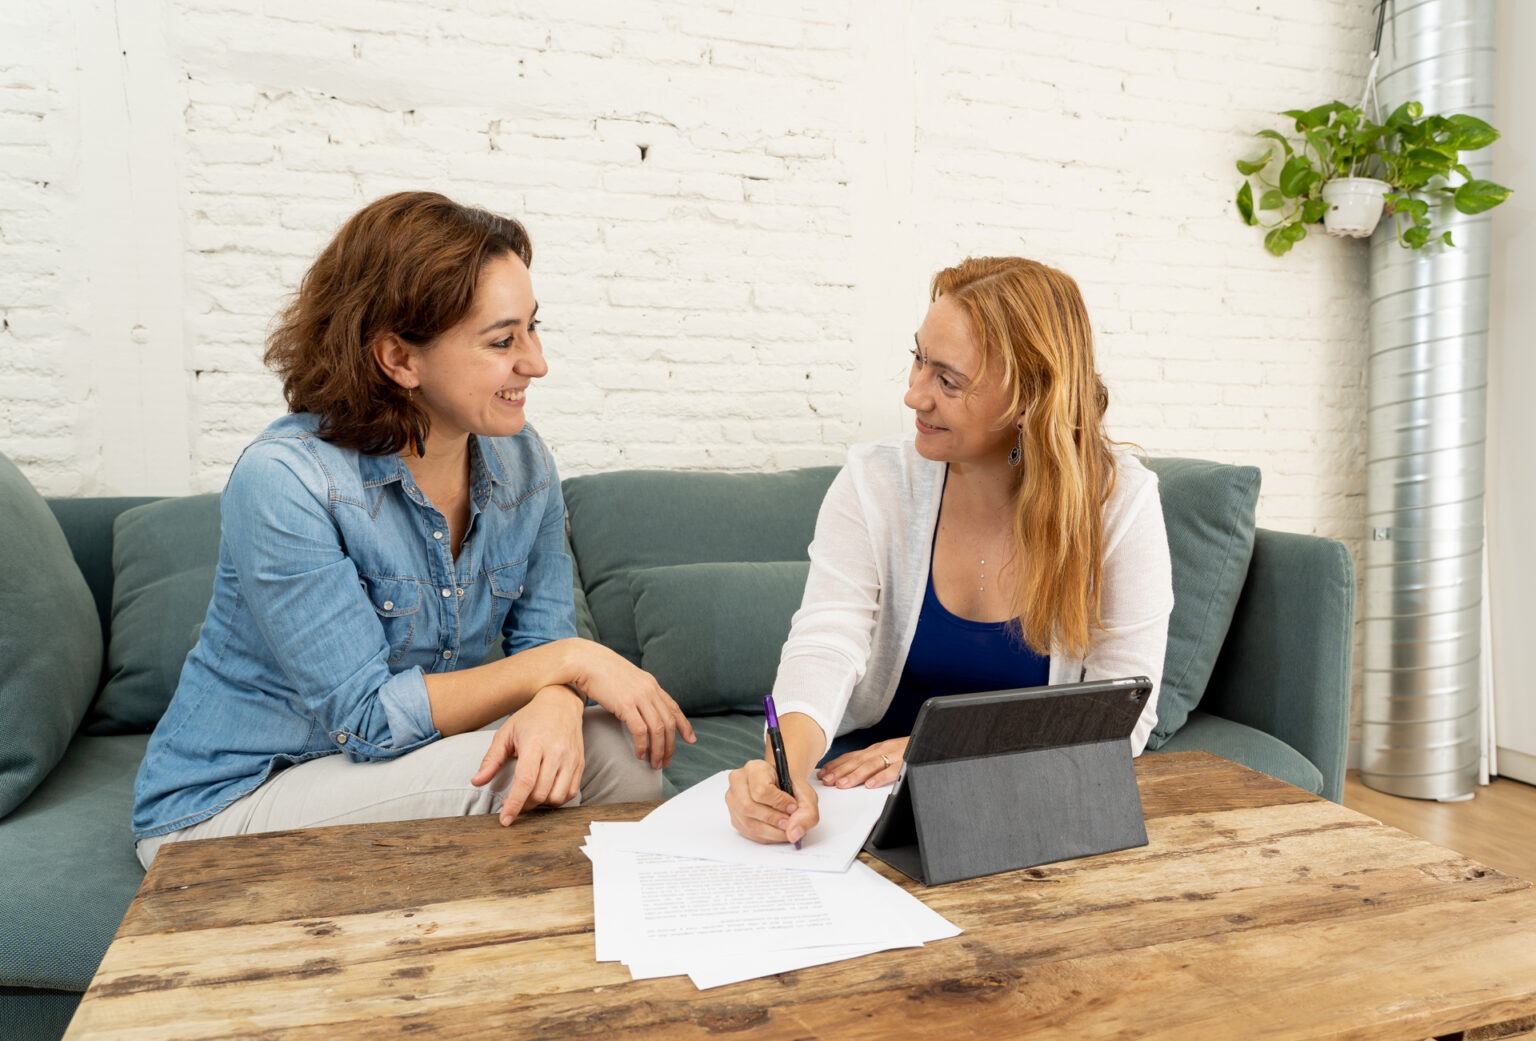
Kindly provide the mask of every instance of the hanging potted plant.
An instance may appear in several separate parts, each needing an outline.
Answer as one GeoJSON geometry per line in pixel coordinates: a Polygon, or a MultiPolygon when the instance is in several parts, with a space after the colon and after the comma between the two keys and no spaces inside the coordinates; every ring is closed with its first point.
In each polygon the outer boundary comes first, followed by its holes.
{"type": "Polygon", "coordinates": [[[1257,136],[1267,142],[1264,154],[1237,161],[1237,169],[1245,177],[1236,197],[1240,217],[1249,225],[1266,227],[1265,248],[1279,257],[1307,236],[1307,226],[1321,222],[1330,234],[1370,236],[1385,209],[1394,216],[1399,244],[1419,250],[1434,242],[1454,245],[1449,231],[1436,232],[1433,226],[1434,203],[1448,203],[1464,214],[1479,214],[1504,202],[1511,190],[1488,180],[1472,178],[1459,153],[1484,148],[1498,138],[1498,132],[1486,122],[1465,114],[1424,116],[1419,102],[1401,104],[1381,125],[1373,122],[1358,109],[1334,100],[1317,108],[1283,112],[1294,121],[1294,138],[1273,130],[1260,130],[1257,136]]]}

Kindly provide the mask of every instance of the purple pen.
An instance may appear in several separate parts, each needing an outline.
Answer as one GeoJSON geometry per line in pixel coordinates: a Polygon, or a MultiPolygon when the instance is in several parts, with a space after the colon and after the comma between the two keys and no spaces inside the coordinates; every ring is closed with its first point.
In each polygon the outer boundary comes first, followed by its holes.
{"type": "MultiPolygon", "coordinates": [[[[769,744],[773,755],[778,784],[782,791],[794,798],[794,791],[789,767],[781,733],[779,728],[776,708],[771,694],[764,696],[764,705],[767,722],[767,729],[769,744]]],[[[801,842],[797,840],[793,845],[797,850],[801,848],[801,842]]]]}

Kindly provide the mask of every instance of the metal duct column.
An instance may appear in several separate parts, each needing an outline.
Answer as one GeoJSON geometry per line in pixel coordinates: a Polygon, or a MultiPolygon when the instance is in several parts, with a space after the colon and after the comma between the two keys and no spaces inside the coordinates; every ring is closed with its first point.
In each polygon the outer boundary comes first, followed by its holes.
{"type": "MultiPolygon", "coordinates": [[[[1362,617],[1364,632],[1362,780],[1372,788],[1398,795],[1429,799],[1469,797],[1475,789],[1480,750],[1480,619],[1491,216],[1462,216],[1447,202],[1436,216],[1435,228],[1452,231],[1456,246],[1415,251],[1399,246],[1391,217],[1385,218],[1371,241],[1367,523],[1362,617]]],[[[1383,35],[1378,89],[1383,117],[1404,101],[1420,100],[1427,114],[1465,112],[1493,123],[1494,0],[1392,0],[1383,35]]],[[[1462,156],[1475,177],[1491,176],[1491,159],[1486,149],[1462,156]]]]}

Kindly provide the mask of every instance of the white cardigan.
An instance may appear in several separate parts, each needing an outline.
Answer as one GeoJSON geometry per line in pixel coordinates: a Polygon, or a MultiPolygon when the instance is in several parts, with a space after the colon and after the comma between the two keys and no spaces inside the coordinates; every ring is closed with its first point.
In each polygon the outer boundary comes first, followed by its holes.
{"type": "MultiPolygon", "coordinates": [[[[825,496],[810,549],[810,569],[801,608],[795,613],[772,690],[779,715],[800,711],[816,721],[828,738],[877,723],[890,705],[906,661],[925,592],[946,467],[919,455],[910,436],[855,446],[825,496]]],[[[1097,635],[1085,659],[1070,658],[1054,647],[1050,657],[1049,684],[1144,675],[1155,681],[1153,691],[1131,737],[1133,754],[1140,755],[1156,722],[1156,706],[1173,598],[1170,560],[1156,476],[1127,451],[1116,451],[1117,481],[1105,507],[1105,556],[1102,572],[1101,616],[1106,631],[1097,635]]]]}

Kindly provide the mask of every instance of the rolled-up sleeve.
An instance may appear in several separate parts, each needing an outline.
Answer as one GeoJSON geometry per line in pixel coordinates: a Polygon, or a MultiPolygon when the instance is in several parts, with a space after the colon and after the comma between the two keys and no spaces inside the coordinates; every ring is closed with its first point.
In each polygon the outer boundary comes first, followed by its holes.
{"type": "Polygon", "coordinates": [[[439,734],[431,721],[430,706],[422,669],[414,667],[403,672],[392,674],[376,691],[383,716],[384,732],[390,744],[381,744],[375,739],[380,730],[371,719],[372,714],[365,715],[367,726],[352,730],[341,729],[331,732],[331,739],[354,759],[381,759],[392,758],[435,739],[439,734]]]}

